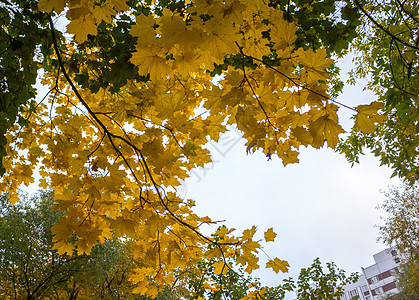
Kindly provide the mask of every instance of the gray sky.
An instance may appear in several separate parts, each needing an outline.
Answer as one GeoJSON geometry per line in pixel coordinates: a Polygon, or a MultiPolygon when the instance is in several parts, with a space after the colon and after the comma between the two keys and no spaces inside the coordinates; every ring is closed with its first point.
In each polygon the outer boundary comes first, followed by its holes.
{"type": "MultiPolygon", "coordinates": [[[[365,267],[373,264],[372,255],[384,249],[384,245],[377,243],[378,231],[374,226],[380,223],[380,213],[375,207],[384,199],[379,190],[386,190],[388,185],[398,185],[399,179],[390,179],[392,171],[385,167],[379,167],[379,160],[370,154],[361,158],[361,164],[351,167],[343,156],[328,148],[318,150],[301,148],[300,163],[283,167],[282,162],[276,157],[270,161],[261,153],[246,155],[244,142],[235,131],[223,136],[219,143],[208,145],[215,161],[204,169],[197,169],[186,182],[186,197],[196,200],[197,212],[201,215],[207,215],[214,220],[226,220],[225,225],[238,229],[237,235],[244,229],[256,224],[261,240],[265,231],[272,226],[278,234],[275,243],[268,243],[264,250],[272,257],[288,260],[291,266],[289,274],[276,276],[272,270],[263,270],[266,260],[262,253],[261,270],[255,273],[264,284],[275,285],[288,276],[297,279],[300,268],[309,266],[316,257],[320,257],[322,263],[332,261],[348,272],[361,271],[359,267],[365,267]]],[[[338,99],[342,103],[354,106],[369,103],[375,99],[373,94],[362,90],[362,85],[345,87],[343,95],[338,99]]],[[[354,121],[349,119],[353,113],[342,107],[340,117],[345,130],[349,129],[354,121]]],[[[349,71],[351,59],[347,58],[341,65],[345,72],[349,71]]]]}

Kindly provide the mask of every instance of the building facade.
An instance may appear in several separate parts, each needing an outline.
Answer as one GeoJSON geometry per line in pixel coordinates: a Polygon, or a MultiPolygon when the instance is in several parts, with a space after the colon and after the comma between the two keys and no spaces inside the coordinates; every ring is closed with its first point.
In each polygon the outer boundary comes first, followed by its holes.
{"type": "Polygon", "coordinates": [[[340,300],[347,300],[356,298],[356,296],[363,300],[381,300],[385,296],[392,294],[396,294],[399,292],[396,286],[396,278],[395,276],[400,266],[401,258],[394,248],[390,248],[373,255],[375,264],[365,268],[362,268],[362,273],[357,282],[344,286],[345,293],[340,300]]]}

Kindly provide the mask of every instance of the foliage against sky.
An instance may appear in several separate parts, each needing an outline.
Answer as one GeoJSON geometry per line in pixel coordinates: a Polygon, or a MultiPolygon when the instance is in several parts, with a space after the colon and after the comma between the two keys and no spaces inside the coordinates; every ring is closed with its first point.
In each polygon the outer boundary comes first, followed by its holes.
{"type": "MultiPolygon", "coordinates": [[[[181,271],[195,266],[189,264],[201,257],[220,259],[213,265],[216,274],[223,274],[230,268],[226,261],[232,259],[249,273],[259,267],[257,254],[263,243],[255,238],[256,226],[234,235],[234,229],[223,228],[217,231],[218,240],[202,235],[198,227],[212,223],[211,218],[197,216],[193,211],[194,201],[180,199],[175,192],[180,181],[188,177],[189,171],[212,160],[205,146],[207,139],[216,141],[229,124],[243,132],[248,152],[263,151],[267,157],[278,156],[285,164],[296,163],[301,146],[319,148],[326,146],[335,148],[343,131],[338,121],[337,112],[339,105],[328,94],[334,61],[327,55],[344,47],[351,36],[342,36],[344,43],[329,41],[336,47],[332,49],[319,48],[322,34],[313,42],[298,23],[304,17],[288,5],[258,1],[202,1],[184,2],[90,1],[40,0],[39,2],[17,1],[1,7],[2,14],[14,21],[2,27],[3,38],[14,41],[25,36],[25,31],[12,35],[13,24],[26,27],[27,23],[18,18],[34,19],[36,29],[42,33],[29,54],[25,54],[43,69],[42,82],[50,90],[40,103],[29,102],[23,107],[19,101],[12,103],[13,110],[5,119],[9,125],[19,107],[19,122],[10,127],[3,142],[7,154],[2,161],[5,172],[1,180],[1,190],[9,193],[11,203],[18,200],[18,188],[34,181],[34,168],[39,168],[42,188],[54,188],[57,208],[65,214],[52,229],[57,253],[89,253],[93,246],[115,236],[130,241],[133,258],[142,258],[148,263],[137,268],[130,279],[137,284],[135,292],[156,295],[165,286],[173,284],[181,271]],[[69,21],[65,36],[55,25],[64,15],[69,21]]],[[[357,112],[355,127],[368,133],[385,118],[377,114],[382,105],[378,103],[349,108],[357,112]]],[[[7,71],[29,70],[15,46],[10,46],[3,52],[16,58],[16,63],[7,71]]],[[[288,262],[274,257],[265,265],[277,272],[287,272],[288,262]]],[[[297,3],[313,14],[320,14],[319,7],[313,2],[297,3]]],[[[4,83],[7,95],[17,89],[8,78],[4,83]]],[[[265,242],[274,241],[275,233],[269,229],[265,234],[265,242]]]]}
{"type": "Polygon", "coordinates": [[[391,187],[384,193],[385,199],[383,203],[378,208],[387,214],[383,217],[384,224],[379,227],[380,231],[380,239],[389,246],[395,246],[401,257],[403,262],[397,275],[397,285],[400,292],[397,296],[397,299],[416,299],[419,295],[419,255],[418,251],[419,241],[419,190],[417,184],[413,185],[405,184],[399,187],[391,187]]]}
{"type": "MultiPolygon", "coordinates": [[[[12,206],[4,194],[0,196],[0,253],[0,298],[5,299],[90,299],[94,298],[107,299],[166,300],[189,299],[238,300],[247,295],[257,297],[263,294],[263,299],[276,300],[285,299],[286,292],[298,291],[296,299],[326,299],[340,297],[343,293],[343,285],[356,280],[355,273],[346,278],[345,272],[332,263],[327,263],[327,271],[324,271],[318,257],[309,267],[301,269],[298,281],[294,281],[292,278],[284,279],[281,284],[274,287],[264,287],[258,279],[246,274],[243,268],[234,266],[234,261],[229,261],[233,268],[219,274],[214,273],[214,266],[216,262],[224,263],[218,258],[197,260],[195,270],[189,270],[178,277],[176,284],[166,288],[154,298],[133,294],[132,290],[136,287],[128,279],[134,267],[144,263],[142,258],[134,260],[128,250],[129,241],[110,239],[103,244],[94,246],[90,254],[73,256],[66,254],[59,255],[56,250],[52,249],[53,243],[50,228],[59,221],[60,211],[50,211],[54,203],[54,194],[50,191],[42,191],[28,199],[24,194],[21,201],[12,206]]],[[[275,237],[269,229],[264,237],[269,241],[275,237]]]]}
{"type": "Polygon", "coordinates": [[[381,125],[368,131],[353,130],[350,136],[340,148],[351,162],[358,162],[359,155],[362,154],[364,148],[370,149],[380,160],[382,164],[390,166],[394,171],[393,176],[398,176],[412,184],[418,180],[419,176],[418,148],[419,144],[418,106],[419,92],[419,2],[414,0],[403,1],[395,0],[384,0],[364,1],[354,0],[362,16],[362,26],[358,27],[358,34],[351,46],[356,56],[354,61],[356,65],[352,73],[352,83],[358,78],[364,78],[368,80],[367,88],[371,90],[377,95],[377,99],[384,103],[384,115],[389,119],[381,125]]]}

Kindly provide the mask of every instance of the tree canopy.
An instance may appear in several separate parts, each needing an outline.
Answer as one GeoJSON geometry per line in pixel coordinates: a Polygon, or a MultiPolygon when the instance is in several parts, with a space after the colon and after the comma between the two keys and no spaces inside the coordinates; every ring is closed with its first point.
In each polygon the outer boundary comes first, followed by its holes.
{"type": "MultiPolygon", "coordinates": [[[[181,199],[176,192],[181,180],[188,177],[190,171],[212,161],[205,145],[208,139],[217,141],[230,124],[236,126],[243,134],[248,152],[261,151],[269,158],[277,156],[286,164],[298,162],[300,147],[335,148],[343,131],[338,121],[337,110],[343,106],[356,112],[355,129],[368,133],[386,118],[377,113],[383,105],[377,102],[352,108],[337,102],[334,97],[341,87],[331,54],[342,54],[354,36],[358,22],[356,9],[350,2],[318,1],[200,1],[69,0],[33,1],[15,0],[1,6],[2,72],[6,72],[2,84],[1,124],[7,131],[0,141],[3,173],[0,184],[12,203],[18,201],[18,188],[34,181],[34,171],[39,170],[42,187],[55,189],[55,209],[62,212],[59,223],[52,227],[54,246],[59,254],[90,253],[93,246],[113,237],[129,241],[133,259],[143,258],[145,263],[135,269],[130,278],[136,285],[135,292],[156,296],[165,286],[173,284],[181,272],[197,266],[193,262],[202,257],[218,259],[213,265],[215,274],[223,274],[229,270],[228,260],[232,259],[249,273],[259,267],[257,255],[263,241],[256,238],[256,226],[237,234],[225,226],[215,232],[217,239],[203,235],[199,227],[214,222],[208,217],[197,216],[193,211],[194,201],[181,199]],[[36,70],[49,92],[38,102],[33,99],[36,70]],[[339,34],[337,39],[330,32],[339,34]]],[[[288,262],[274,257],[265,264],[276,272],[287,272],[288,262]]],[[[264,242],[274,241],[276,234],[270,228],[264,235],[264,242]]]]}
{"type": "Polygon", "coordinates": [[[115,299],[129,296],[134,286],[128,280],[129,271],[133,268],[135,263],[130,256],[124,244],[116,239],[109,239],[102,245],[96,245],[89,256],[85,255],[60,255],[53,248],[53,239],[50,228],[59,221],[60,212],[51,210],[54,201],[52,192],[42,192],[30,198],[25,197],[15,205],[11,205],[5,195],[1,195],[0,228],[0,298],[5,299],[89,299],[97,297],[104,299],[115,299]]]}
{"type": "Polygon", "coordinates": [[[405,185],[403,186],[390,188],[385,194],[385,200],[383,204],[378,207],[386,212],[386,216],[383,217],[384,225],[380,226],[380,237],[387,245],[396,245],[399,251],[408,256],[413,256],[418,253],[419,241],[419,191],[417,185],[411,186],[405,185]]]}
{"type": "Polygon", "coordinates": [[[419,86],[419,5],[418,1],[381,0],[369,1],[354,0],[362,15],[363,25],[358,27],[358,35],[351,45],[356,56],[355,61],[356,65],[352,74],[352,83],[357,78],[364,78],[368,80],[367,88],[371,90],[377,95],[377,99],[384,104],[382,114],[388,120],[366,131],[352,130],[351,135],[339,148],[351,162],[358,162],[359,155],[363,153],[363,148],[368,148],[381,160],[381,164],[389,166],[394,169],[393,176],[398,176],[412,184],[419,179],[419,171],[417,158],[419,141],[418,112],[419,86]]]}
{"type": "Polygon", "coordinates": [[[382,217],[384,224],[379,227],[380,231],[380,239],[386,244],[390,246],[395,246],[403,262],[397,276],[397,287],[400,292],[395,299],[415,299],[419,297],[419,230],[419,192],[417,184],[411,186],[407,184],[400,187],[393,187],[384,193],[385,197],[384,203],[378,207],[387,214],[382,217]]]}

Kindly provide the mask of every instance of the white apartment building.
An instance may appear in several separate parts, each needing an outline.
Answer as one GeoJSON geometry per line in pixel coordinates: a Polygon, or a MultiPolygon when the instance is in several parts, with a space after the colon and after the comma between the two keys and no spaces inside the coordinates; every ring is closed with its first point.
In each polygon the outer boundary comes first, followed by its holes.
{"type": "Polygon", "coordinates": [[[401,263],[401,259],[397,252],[394,248],[390,248],[373,255],[375,264],[365,268],[362,268],[362,274],[356,283],[351,284],[344,286],[345,293],[340,300],[348,300],[359,296],[359,299],[366,300],[382,300],[384,295],[395,294],[399,292],[396,286],[396,280],[395,276],[401,263]]]}

